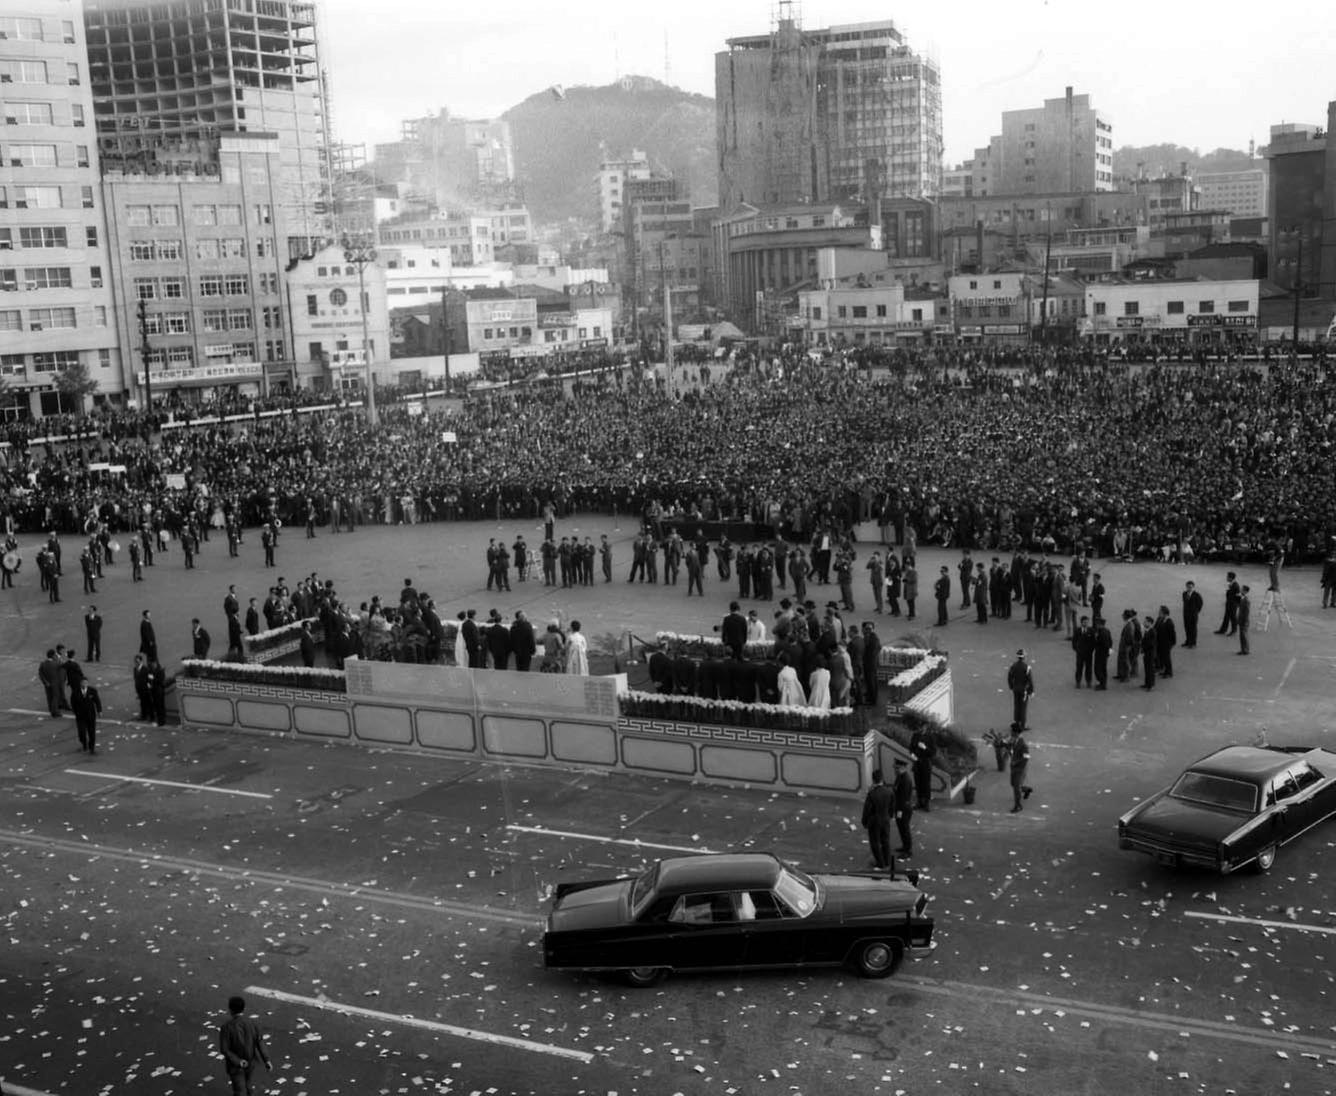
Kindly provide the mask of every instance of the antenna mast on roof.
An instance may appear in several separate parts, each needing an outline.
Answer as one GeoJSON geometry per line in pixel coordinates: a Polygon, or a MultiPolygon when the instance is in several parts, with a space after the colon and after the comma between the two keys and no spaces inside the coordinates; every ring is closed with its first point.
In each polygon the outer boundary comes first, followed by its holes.
{"type": "Polygon", "coordinates": [[[800,30],[802,16],[800,0],[777,0],[772,13],[772,33],[787,24],[800,30]]]}

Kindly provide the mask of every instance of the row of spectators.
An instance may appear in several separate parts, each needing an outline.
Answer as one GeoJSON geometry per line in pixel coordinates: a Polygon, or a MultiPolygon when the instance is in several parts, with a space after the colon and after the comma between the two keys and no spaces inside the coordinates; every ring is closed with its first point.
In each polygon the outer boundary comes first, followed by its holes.
{"type": "Polygon", "coordinates": [[[1113,367],[1082,352],[1042,351],[997,362],[992,354],[949,361],[923,353],[871,375],[851,362],[816,362],[799,352],[736,362],[710,383],[672,394],[634,369],[565,390],[557,380],[468,399],[460,412],[411,415],[390,403],[374,428],[352,409],[179,429],[160,434],[126,416],[101,426],[93,444],[10,450],[0,478],[7,518],[24,530],[83,530],[94,516],[118,526],[168,522],[193,509],[217,526],[226,512],[251,525],[275,514],[289,524],[338,515],[351,523],[537,516],[550,499],[560,515],[573,510],[643,514],[653,501],[680,515],[770,523],[800,540],[825,527],[838,533],[863,520],[880,524],[903,540],[912,527],[920,542],[977,548],[1054,545],[1062,551],[1088,544],[1131,556],[1187,543],[1198,557],[1246,555],[1279,538],[1296,559],[1321,553],[1336,528],[1336,373],[1319,360],[1266,368],[1230,365],[1113,367]],[[89,460],[125,467],[124,474],[89,471],[89,460]],[[171,473],[184,474],[185,488],[168,486],[171,473]]]}

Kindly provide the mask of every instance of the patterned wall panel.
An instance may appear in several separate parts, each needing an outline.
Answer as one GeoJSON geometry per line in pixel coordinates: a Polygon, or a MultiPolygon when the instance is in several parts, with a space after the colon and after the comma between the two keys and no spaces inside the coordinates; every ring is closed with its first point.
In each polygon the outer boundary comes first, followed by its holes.
{"type": "Polygon", "coordinates": [[[617,739],[615,731],[604,724],[594,724],[555,720],[550,723],[550,731],[553,759],[564,762],[614,767],[617,761],[617,739]]]}
{"type": "Polygon", "coordinates": [[[430,749],[475,754],[479,751],[474,717],[469,712],[419,709],[415,713],[417,741],[420,746],[430,749]]]}

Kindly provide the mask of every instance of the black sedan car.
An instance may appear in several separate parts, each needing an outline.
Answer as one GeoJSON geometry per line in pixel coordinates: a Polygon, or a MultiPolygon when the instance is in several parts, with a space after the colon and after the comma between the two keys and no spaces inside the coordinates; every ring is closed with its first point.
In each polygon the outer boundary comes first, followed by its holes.
{"type": "Polygon", "coordinates": [[[1336,753],[1308,747],[1230,746],[1219,750],[1187,768],[1170,787],[1145,800],[1118,820],[1118,847],[1148,853],[1166,865],[1199,865],[1226,874],[1250,865],[1262,873],[1271,868],[1279,848],[1336,813],[1336,753]]]}
{"type": "Polygon", "coordinates": [[[558,885],[543,941],[546,967],[621,972],[635,986],[651,986],[669,971],[847,965],[869,979],[892,974],[906,954],[920,958],[933,951],[933,919],[924,915],[927,898],[917,887],[917,873],[888,877],[885,873],[807,874],[767,853],[691,855],[661,860],[639,875],[558,885]]]}

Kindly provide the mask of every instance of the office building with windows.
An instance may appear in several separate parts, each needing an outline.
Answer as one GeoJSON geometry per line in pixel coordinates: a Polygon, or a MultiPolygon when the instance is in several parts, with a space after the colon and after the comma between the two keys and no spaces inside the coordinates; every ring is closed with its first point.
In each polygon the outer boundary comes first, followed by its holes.
{"type": "Polygon", "coordinates": [[[942,102],[940,69],[935,59],[912,49],[895,23],[880,21],[808,30],[800,27],[791,3],[781,0],[773,33],[728,39],[727,49],[716,54],[716,102],[719,205],[727,215],[744,203],[756,206],[938,196],[942,183],[942,102]]]}
{"type": "Polygon", "coordinates": [[[367,262],[360,276],[356,265],[347,261],[342,247],[334,244],[290,265],[287,274],[287,291],[290,297],[295,386],[325,391],[361,389],[365,387],[368,363],[378,385],[398,381],[392,370],[385,270],[378,262],[367,262]]]}
{"type": "Polygon", "coordinates": [[[292,383],[283,281],[286,262],[284,208],[278,199],[279,143],[273,135],[233,135],[220,138],[217,174],[155,175],[108,171],[102,179],[102,196],[107,212],[111,275],[115,291],[114,330],[132,363],[124,382],[141,404],[150,394],[155,402],[172,393],[185,400],[207,398],[227,389],[254,396],[292,383]],[[146,339],[138,317],[143,302],[146,339]]]}
{"type": "Polygon", "coordinates": [[[17,0],[0,15],[0,230],[0,422],[78,410],[58,389],[59,374],[82,366],[98,387],[91,400],[118,400],[124,391],[116,335],[112,322],[105,221],[98,191],[98,162],[91,121],[93,108],[77,6],[61,0],[17,0]]]}
{"type": "Polygon", "coordinates": [[[84,22],[98,142],[105,168],[131,173],[152,171],[157,148],[197,141],[209,146],[225,133],[276,134],[280,152],[275,201],[290,236],[283,241],[287,258],[309,253],[330,235],[330,140],[319,51],[316,4],[299,0],[84,0],[84,22]]]}
{"type": "Polygon", "coordinates": [[[1089,95],[1075,95],[1069,85],[1063,98],[1045,100],[1042,107],[1002,112],[1002,133],[992,138],[988,147],[976,149],[968,192],[977,197],[1114,190],[1112,123],[1092,106],[1089,95]]]}

